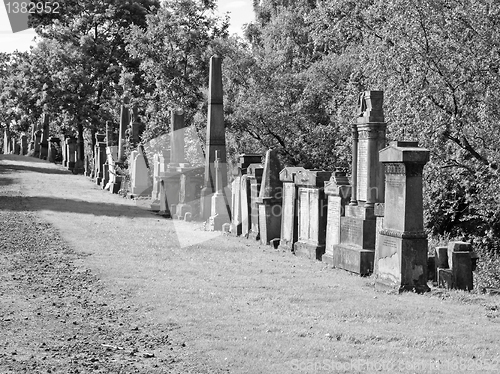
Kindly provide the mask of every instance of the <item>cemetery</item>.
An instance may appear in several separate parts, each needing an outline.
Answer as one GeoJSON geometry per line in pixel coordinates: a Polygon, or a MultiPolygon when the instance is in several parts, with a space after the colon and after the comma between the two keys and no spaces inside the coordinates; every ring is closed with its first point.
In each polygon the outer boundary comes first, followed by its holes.
{"type": "Polygon", "coordinates": [[[4,153],[23,154],[55,162],[62,157],[62,165],[75,173],[84,173],[104,190],[135,198],[150,199],[150,209],[170,219],[205,222],[206,230],[221,231],[279,249],[310,260],[323,262],[332,268],[345,270],[363,276],[374,276],[377,288],[400,291],[428,292],[429,284],[449,289],[474,290],[473,274],[479,257],[468,242],[451,241],[444,247],[437,247],[430,251],[424,227],[422,174],[431,152],[419,146],[417,141],[387,141],[383,91],[367,91],[360,93],[352,127],[352,165],[349,171],[333,168],[329,171],[282,166],[276,150],[269,150],[264,154],[240,154],[235,165],[228,163],[225,142],[222,78],[222,60],[218,55],[210,58],[207,139],[204,168],[190,165],[185,156],[185,123],[182,108],[171,111],[169,146],[149,158],[141,141],[136,106],[131,107],[129,98],[125,96],[121,106],[117,143],[113,138],[115,132],[108,121],[105,134],[95,133],[95,145],[90,160],[75,138],[62,139],[49,133],[50,121],[48,114],[43,116],[39,127],[33,126],[29,147],[26,133],[18,140],[4,132],[4,153]],[[125,141],[132,150],[125,157],[125,141]],[[127,175],[122,174],[126,164],[127,175]]]}
{"type": "Polygon", "coordinates": [[[263,0],[252,4],[255,20],[244,26],[242,35],[230,35],[229,16],[216,13],[218,1],[139,0],[120,2],[66,3],[62,14],[29,16],[39,41],[28,52],[0,53],[0,332],[0,371],[58,373],[160,373],[485,372],[498,372],[500,307],[499,112],[500,7],[492,1],[457,2],[324,0],[313,2],[263,0]]]}

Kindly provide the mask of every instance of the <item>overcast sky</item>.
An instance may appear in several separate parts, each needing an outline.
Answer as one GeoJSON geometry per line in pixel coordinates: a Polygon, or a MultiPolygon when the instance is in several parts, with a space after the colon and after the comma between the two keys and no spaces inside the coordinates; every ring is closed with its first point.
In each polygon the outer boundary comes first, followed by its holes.
{"type": "MultiPolygon", "coordinates": [[[[4,6],[0,5],[0,52],[6,52],[10,53],[17,49],[21,51],[27,51],[35,35],[34,31],[31,29],[13,34],[11,30],[9,20],[4,6]]],[[[230,12],[231,21],[230,32],[231,34],[236,33],[242,35],[241,28],[243,24],[248,23],[254,20],[254,17],[252,5],[252,0],[219,0],[219,12],[222,13],[230,12]]]]}

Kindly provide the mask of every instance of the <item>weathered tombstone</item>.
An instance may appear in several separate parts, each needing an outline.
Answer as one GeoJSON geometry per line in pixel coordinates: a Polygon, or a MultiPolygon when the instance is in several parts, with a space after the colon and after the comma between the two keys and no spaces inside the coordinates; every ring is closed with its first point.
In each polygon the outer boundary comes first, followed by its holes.
{"type": "Polygon", "coordinates": [[[48,161],[54,163],[56,162],[56,159],[60,143],[60,139],[56,137],[50,137],[48,140],[48,161]]]}
{"type": "Polygon", "coordinates": [[[249,193],[249,185],[247,177],[246,178],[247,169],[250,164],[260,162],[263,156],[259,154],[241,154],[239,157],[239,161],[234,171],[235,179],[233,183],[232,193],[233,197],[232,202],[232,222],[230,231],[232,235],[247,235],[249,230],[248,226],[249,218],[249,213],[250,195],[247,191],[247,184],[249,193]],[[243,229],[244,221],[246,221],[246,230],[243,234],[243,229]]]}
{"type": "Polygon", "coordinates": [[[257,201],[259,213],[259,226],[260,240],[262,244],[269,244],[272,239],[279,239],[281,232],[282,188],[282,183],[279,178],[279,173],[282,168],[276,150],[268,150],[266,154],[259,197],[257,201]]]}
{"type": "Polygon", "coordinates": [[[373,272],[376,231],[376,218],[374,212],[375,203],[384,203],[384,178],[382,165],[379,161],[378,151],[385,147],[385,137],[386,125],[382,108],[383,100],[383,91],[367,91],[360,94],[357,124],[352,126],[353,136],[353,147],[351,193],[351,203],[345,207],[345,216],[341,217],[341,231],[340,244],[333,246],[333,266],[363,275],[367,275],[373,272]]]}
{"type": "Polygon", "coordinates": [[[149,174],[145,159],[143,154],[141,151],[137,152],[134,151],[131,155],[131,157],[133,168],[132,166],[131,181],[131,186],[130,193],[135,196],[146,196],[146,193],[150,187],[149,174]],[[132,155],[135,152],[134,157],[132,155]]]}
{"type": "Polygon", "coordinates": [[[71,137],[66,139],[67,147],[67,157],[68,155],[67,168],[70,170],[74,170],[76,163],[76,148],[77,144],[76,143],[76,139],[71,137]]]}
{"type": "Polygon", "coordinates": [[[176,209],[176,215],[178,219],[184,219],[187,217],[192,218],[193,213],[199,212],[200,193],[201,189],[200,188],[203,182],[202,173],[202,168],[194,168],[191,170],[186,171],[180,176],[179,199],[176,209]]]}
{"type": "Polygon", "coordinates": [[[331,176],[332,172],[313,170],[307,170],[303,172],[296,173],[294,182],[298,188],[298,239],[294,246],[294,254],[312,259],[321,260],[322,256],[325,252],[325,247],[327,216],[327,200],[324,191],[324,184],[331,176]]]}
{"type": "Polygon", "coordinates": [[[407,290],[422,292],[428,291],[427,280],[427,236],[423,230],[422,172],[425,164],[429,159],[429,150],[418,147],[418,142],[392,142],[389,146],[380,151],[380,160],[383,164],[385,169],[385,202],[383,228],[379,233],[378,246],[376,250],[375,263],[376,285],[381,286],[395,288],[400,291],[407,290]]]}
{"type": "Polygon", "coordinates": [[[26,155],[28,152],[28,137],[26,134],[22,134],[21,137],[21,150],[20,154],[22,155],[26,155]]]}
{"type": "Polygon", "coordinates": [[[249,236],[251,225],[251,181],[246,173],[241,176],[240,192],[241,212],[241,235],[245,237],[249,236]]]}
{"type": "Polygon", "coordinates": [[[21,148],[19,143],[17,139],[16,138],[12,138],[12,144],[13,154],[19,155],[21,151],[21,148]]]}
{"type": "Polygon", "coordinates": [[[224,192],[224,186],[222,180],[221,160],[220,160],[218,151],[216,151],[215,169],[216,175],[216,191],[212,197],[211,207],[212,213],[208,221],[208,226],[210,231],[218,231],[222,230],[223,225],[230,222],[230,216],[224,192]]]}
{"type": "Polygon", "coordinates": [[[40,143],[42,136],[42,132],[41,130],[37,130],[35,133],[34,153],[34,157],[35,157],[39,158],[40,152],[40,143]]]}
{"type": "Polygon", "coordinates": [[[132,110],[132,117],[130,127],[130,141],[133,147],[137,146],[140,140],[140,136],[139,132],[140,126],[138,111],[137,105],[135,104],[134,103],[132,110]]]}
{"type": "Polygon", "coordinates": [[[100,186],[104,179],[104,165],[106,161],[106,134],[96,134],[95,153],[94,151],[95,157],[95,162],[94,171],[95,183],[100,186]]]}
{"type": "Polygon", "coordinates": [[[258,201],[262,178],[263,170],[263,165],[255,163],[256,164],[250,164],[247,169],[247,175],[250,182],[250,214],[249,231],[247,237],[254,240],[260,240],[259,227],[259,216],[258,201]]]}
{"type": "Polygon", "coordinates": [[[341,228],[341,218],[345,213],[345,206],[350,202],[351,192],[349,182],[345,172],[337,170],[331,177],[329,181],[325,183],[324,191],[328,199],[326,236],[325,249],[325,253],[322,257],[322,261],[333,266],[334,246],[340,244],[341,228]]]}
{"type": "Polygon", "coordinates": [[[116,167],[119,163],[115,161],[118,157],[119,146],[107,146],[106,149],[108,176],[108,181],[104,187],[107,190],[111,193],[116,194],[120,189],[122,182],[122,177],[118,173],[116,167]]]}
{"type": "Polygon", "coordinates": [[[295,184],[295,176],[297,173],[307,171],[302,167],[285,167],[280,173],[280,179],[283,184],[283,193],[280,242],[278,248],[285,251],[293,251],[293,246],[296,241],[297,243],[298,235],[298,213],[297,204],[298,188],[295,184]]]}
{"type": "Polygon", "coordinates": [[[48,155],[48,150],[49,128],[49,115],[45,113],[43,114],[42,123],[42,131],[40,141],[39,159],[47,159],[48,155]]]}
{"type": "Polygon", "coordinates": [[[201,194],[201,216],[204,220],[208,219],[212,211],[211,206],[212,200],[212,196],[215,192],[215,187],[216,178],[214,166],[215,156],[217,150],[220,160],[219,165],[221,176],[222,191],[227,206],[229,201],[225,195],[224,190],[227,185],[227,170],[224,117],[223,108],[222,68],[222,59],[217,56],[212,56],[210,60],[210,70],[208,100],[208,114],[206,144],[205,176],[204,185],[201,194]]]}
{"type": "Polygon", "coordinates": [[[130,121],[130,112],[128,106],[130,99],[126,94],[123,98],[123,104],[121,105],[120,118],[119,136],[118,147],[118,154],[116,162],[120,163],[124,161],[125,157],[125,142],[127,126],[129,125],[130,121]]]}
{"type": "Polygon", "coordinates": [[[4,154],[8,154],[10,153],[11,143],[10,137],[10,133],[8,128],[5,128],[4,131],[4,137],[3,148],[3,152],[4,154]]]}

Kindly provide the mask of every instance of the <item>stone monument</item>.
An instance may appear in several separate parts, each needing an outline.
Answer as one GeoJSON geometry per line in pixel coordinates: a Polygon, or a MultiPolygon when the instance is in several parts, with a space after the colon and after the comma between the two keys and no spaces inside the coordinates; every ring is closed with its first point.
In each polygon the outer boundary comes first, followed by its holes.
{"type": "MultiPolygon", "coordinates": [[[[247,237],[254,240],[260,240],[259,223],[259,217],[258,200],[260,191],[263,172],[264,168],[262,164],[256,163],[254,164],[250,164],[247,169],[247,177],[250,183],[250,202],[249,211],[250,219],[248,223],[248,230],[249,229],[247,237]]],[[[245,220],[242,223],[242,234],[247,228],[245,225],[245,220]]]]}
{"type": "Polygon", "coordinates": [[[95,157],[94,173],[95,183],[100,186],[104,179],[104,165],[106,161],[106,134],[95,134],[96,141],[95,146],[95,152],[94,150],[95,157]]]}
{"type": "Polygon", "coordinates": [[[218,231],[222,230],[222,225],[230,222],[230,216],[224,192],[224,186],[222,180],[221,161],[219,157],[219,151],[216,151],[215,154],[216,159],[214,164],[216,175],[216,191],[213,195],[211,205],[212,213],[208,221],[208,226],[210,231],[218,231]]]}
{"type": "Polygon", "coordinates": [[[20,154],[22,155],[26,155],[28,152],[28,137],[27,135],[23,133],[21,136],[21,150],[20,154]]]}
{"type": "Polygon", "coordinates": [[[50,119],[48,114],[44,113],[43,115],[42,124],[42,130],[40,142],[39,158],[42,159],[47,159],[48,155],[48,149],[49,127],[49,123],[50,119]]]}
{"type": "Polygon", "coordinates": [[[385,201],[383,227],[379,234],[375,258],[376,285],[394,288],[401,290],[421,292],[429,290],[427,283],[428,278],[427,273],[427,236],[424,231],[423,220],[422,176],[423,167],[429,161],[429,150],[418,147],[418,142],[405,142],[397,141],[380,151],[380,159],[385,169],[385,201]]]}
{"type": "Polygon", "coordinates": [[[327,200],[324,191],[324,184],[331,176],[331,172],[316,170],[306,170],[295,175],[295,184],[298,188],[298,239],[293,248],[296,255],[314,259],[321,260],[322,256],[325,252],[325,247],[327,216],[327,200]]]}
{"type": "Polygon", "coordinates": [[[130,122],[130,115],[128,105],[130,101],[129,97],[126,94],[123,98],[123,104],[121,105],[120,118],[119,136],[118,147],[118,157],[116,161],[119,163],[123,162],[125,158],[125,145],[126,131],[128,126],[130,122]]]}
{"type": "Polygon", "coordinates": [[[225,129],[223,107],[222,66],[222,59],[218,56],[212,56],[210,60],[210,70],[208,100],[208,114],[206,144],[205,157],[205,175],[204,186],[201,192],[201,216],[204,220],[208,219],[212,211],[211,206],[212,200],[212,196],[215,192],[215,182],[216,178],[214,166],[215,156],[217,150],[220,158],[219,165],[221,176],[222,193],[227,206],[228,200],[224,191],[227,184],[227,169],[226,156],[225,129]]]}
{"type": "Polygon", "coordinates": [[[281,232],[282,189],[282,183],[279,178],[279,174],[281,169],[281,165],[276,150],[268,150],[266,154],[261,185],[257,202],[258,207],[260,240],[262,244],[270,244],[271,240],[280,238],[281,232]]]}
{"type": "Polygon", "coordinates": [[[333,265],[334,246],[340,244],[341,226],[341,217],[345,215],[345,206],[348,205],[351,197],[351,186],[345,172],[340,170],[336,170],[329,181],[325,182],[324,191],[328,198],[327,223],[325,249],[325,253],[322,257],[322,261],[330,265],[333,265]]]}
{"type": "Polygon", "coordinates": [[[340,244],[333,246],[333,266],[363,275],[367,275],[373,272],[373,267],[375,248],[376,226],[376,219],[374,211],[375,203],[384,203],[384,178],[382,165],[379,161],[379,151],[385,147],[386,140],[385,136],[386,130],[386,125],[383,112],[383,91],[367,91],[360,94],[357,123],[352,126],[353,141],[352,162],[351,201],[349,205],[345,207],[345,216],[341,216],[340,244]]]}
{"type": "Polygon", "coordinates": [[[279,174],[280,179],[283,184],[282,196],[281,231],[279,249],[286,251],[293,251],[293,246],[296,241],[297,243],[298,233],[298,213],[297,204],[298,188],[295,183],[295,176],[297,173],[307,171],[302,167],[285,167],[279,174]]]}

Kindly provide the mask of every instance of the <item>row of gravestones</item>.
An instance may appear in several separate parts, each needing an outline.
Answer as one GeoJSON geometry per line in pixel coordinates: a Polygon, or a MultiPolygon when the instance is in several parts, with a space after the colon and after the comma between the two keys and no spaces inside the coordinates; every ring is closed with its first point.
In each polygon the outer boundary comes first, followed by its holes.
{"type": "Polygon", "coordinates": [[[231,192],[232,222],[223,226],[226,231],[254,239],[309,258],[323,261],[333,267],[347,270],[362,275],[375,273],[378,286],[423,292],[428,290],[427,280],[433,280],[441,287],[471,290],[473,286],[472,275],[477,259],[469,243],[451,242],[448,247],[437,247],[435,256],[429,256],[427,238],[423,229],[422,170],[429,157],[429,151],[419,147],[416,142],[392,142],[385,147],[385,124],[382,110],[383,92],[369,91],[361,94],[357,122],[353,127],[353,161],[351,182],[342,171],[331,172],[293,167],[281,168],[275,151],[267,151],[264,164],[260,163],[261,155],[241,155],[235,173],[231,192]]]}

